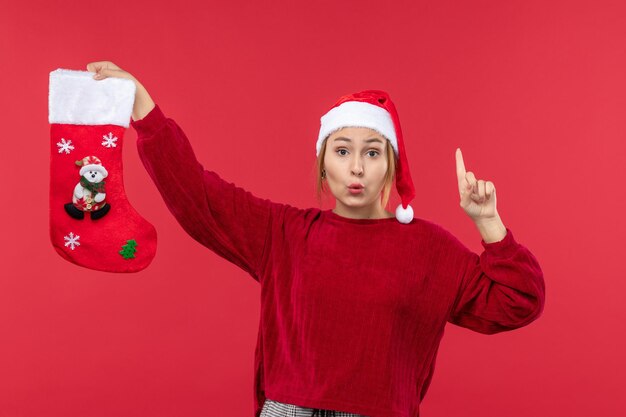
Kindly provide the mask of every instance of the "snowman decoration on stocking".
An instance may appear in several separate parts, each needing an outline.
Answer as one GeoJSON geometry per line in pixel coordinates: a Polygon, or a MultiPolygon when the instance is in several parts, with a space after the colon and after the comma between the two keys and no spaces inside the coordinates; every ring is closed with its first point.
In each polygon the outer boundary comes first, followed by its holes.
{"type": "Polygon", "coordinates": [[[109,211],[111,207],[105,200],[106,196],[104,179],[108,176],[108,172],[101,162],[99,158],[95,156],[87,156],[81,160],[75,161],[76,165],[81,167],[79,172],[80,180],[74,188],[72,202],[65,204],[65,210],[71,217],[81,220],[84,218],[84,212],[91,212],[91,220],[96,220],[105,216],[109,211]]]}

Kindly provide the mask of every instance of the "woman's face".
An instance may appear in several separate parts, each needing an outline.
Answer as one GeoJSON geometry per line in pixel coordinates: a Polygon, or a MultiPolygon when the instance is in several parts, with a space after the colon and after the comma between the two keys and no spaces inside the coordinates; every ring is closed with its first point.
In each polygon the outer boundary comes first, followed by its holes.
{"type": "Polygon", "coordinates": [[[358,218],[370,218],[389,217],[382,206],[381,201],[381,195],[388,166],[386,152],[386,139],[376,131],[365,127],[345,127],[332,133],[326,141],[326,148],[323,164],[326,171],[326,180],[329,188],[336,199],[336,213],[345,217],[358,218]],[[362,188],[352,188],[358,185],[362,188]]]}

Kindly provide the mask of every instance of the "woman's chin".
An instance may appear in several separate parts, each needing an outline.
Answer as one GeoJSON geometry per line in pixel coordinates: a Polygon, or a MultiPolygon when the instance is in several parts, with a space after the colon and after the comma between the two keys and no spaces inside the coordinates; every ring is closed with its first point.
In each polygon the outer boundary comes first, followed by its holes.
{"type": "Polygon", "coordinates": [[[368,202],[361,198],[362,199],[356,198],[348,198],[342,201],[341,201],[343,205],[346,209],[362,209],[372,204],[372,202],[368,202]]]}

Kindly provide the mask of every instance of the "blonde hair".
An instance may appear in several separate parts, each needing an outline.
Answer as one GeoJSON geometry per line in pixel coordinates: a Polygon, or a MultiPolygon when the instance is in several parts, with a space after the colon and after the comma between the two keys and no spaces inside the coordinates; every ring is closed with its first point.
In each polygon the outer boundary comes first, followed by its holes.
{"type": "MultiPolygon", "coordinates": [[[[397,162],[397,158],[394,151],[393,147],[387,139],[385,152],[387,159],[388,166],[385,178],[383,189],[381,193],[381,202],[383,209],[387,206],[389,199],[392,185],[394,180],[397,162]]],[[[324,183],[322,176],[323,167],[323,163],[326,151],[326,144],[328,137],[322,142],[320,152],[315,163],[316,177],[316,193],[319,205],[321,206],[321,200],[322,192],[326,193],[328,190],[324,183]]]]}

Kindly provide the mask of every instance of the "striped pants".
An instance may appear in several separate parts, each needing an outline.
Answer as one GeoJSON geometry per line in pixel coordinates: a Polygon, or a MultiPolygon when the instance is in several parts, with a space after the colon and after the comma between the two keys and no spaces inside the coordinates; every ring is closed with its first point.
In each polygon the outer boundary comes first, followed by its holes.
{"type": "Polygon", "coordinates": [[[338,417],[367,417],[357,414],[338,411],[303,407],[296,405],[283,403],[266,398],[266,399],[261,412],[260,417],[331,417],[329,416],[338,417]]]}

